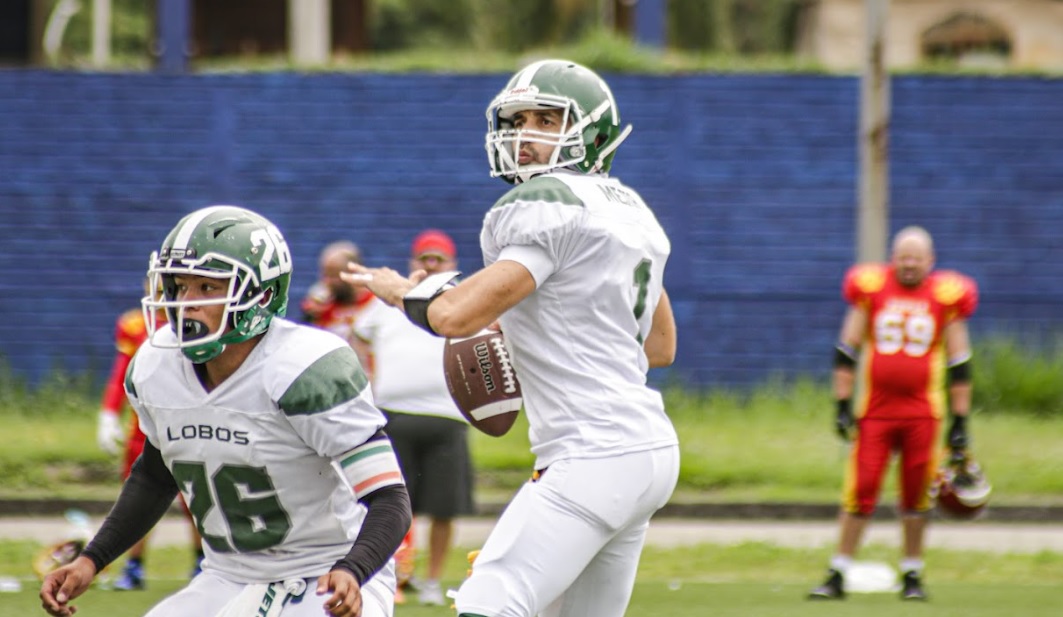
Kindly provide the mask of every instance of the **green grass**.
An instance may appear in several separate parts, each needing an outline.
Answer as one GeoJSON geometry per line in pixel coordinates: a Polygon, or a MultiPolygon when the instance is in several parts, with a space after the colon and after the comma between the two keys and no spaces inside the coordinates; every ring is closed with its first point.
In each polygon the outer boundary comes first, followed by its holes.
{"type": "MultiPolygon", "coordinates": [[[[786,387],[767,387],[752,394],[720,392],[698,395],[667,389],[666,405],[679,433],[682,456],[680,483],[675,499],[725,502],[776,501],[819,503],[835,501],[839,494],[845,448],[832,431],[833,406],[827,389],[805,382],[786,387]]],[[[1063,414],[1049,417],[998,409],[993,414],[977,410],[971,422],[973,448],[995,485],[994,504],[1002,505],[1063,503],[1063,450],[1057,446],[1063,430],[1063,414]]],[[[502,439],[473,434],[472,447],[484,494],[498,494],[526,478],[534,460],[528,451],[527,426],[523,419],[502,439]]],[[[885,490],[893,490],[892,473],[885,490]]]]}
{"type": "MultiPolygon", "coordinates": [[[[833,405],[829,390],[823,383],[773,381],[753,390],[693,392],[676,385],[664,390],[667,409],[681,437],[682,467],[675,501],[755,502],[776,501],[811,503],[833,502],[838,498],[845,447],[832,433],[833,405]]],[[[1043,342],[998,338],[978,342],[975,355],[975,403],[971,424],[974,451],[994,484],[995,505],[1063,505],[1063,450],[1057,446],[1063,425],[1063,345],[1048,336],[1043,342]]],[[[117,494],[118,460],[99,451],[94,440],[99,391],[91,378],[56,370],[37,387],[31,387],[0,360],[0,414],[6,440],[0,454],[0,498],[53,497],[111,499],[117,494]]],[[[505,501],[529,475],[534,459],[529,450],[526,419],[522,416],[512,431],[500,439],[473,432],[471,440],[480,501],[505,501]]],[[[892,491],[895,483],[892,473],[884,490],[892,491]]]]}
{"type": "MultiPolygon", "coordinates": [[[[721,391],[697,395],[676,389],[665,390],[667,407],[681,437],[682,467],[676,501],[754,502],[779,501],[810,503],[834,502],[839,494],[844,448],[832,431],[833,407],[827,389],[807,382],[786,386],[770,386],[753,393],[721,391]]],[[[70,387],[49,386],[36,393],[19,394],[16,389],[0,395],[0,418],[4,419],[5,447],[0,452],[0,498],[52,497],[112,499],[117,493],[118,462],[99,451],[95,444],[96,396],[60,379],[70,387]]],[[[995,484],[995,505],[1063,504],[1063,450],[1057,446],[1063,430],[1063,414],[1043,414],[1000,407],[976,410],[971,426],[975,452],[995,484]]],[[[478,476],[479,499],[489,501],[505,500],[528,477],[534,460],[529,450],[526,420],[522,417],[512,431],[500,439],[473,432],[471,445],[478,476]]],[[[885,490],[893,490],[893,473],[885,490]]]]}
{"type": "MultiPolygon", "coordinates": [[[[926,605],[901,604],[893,593],[852,595],[845,603],[811,603],[802,599],[809,588],[819,582],[828,556],[825,550],[786,549],[762,543],[747,543],[734,546],[697,545],[675,549],[646,548],[640,566],[639,575],[628,616],[702,617],[706,615],[756,617],[815,617],[859,614],[863,617],[922,615],[968,617],[994,617],[1011,614],[1027,617],[1056,616],[1063,603],[1063,554],[1010,554],[933,550],[928,557],[927,585],[933,599],[926,605]]],[[[165,547],[151,552],[149,589],[145,592],[117,593],[95,588],[76,601],[80,615],[118,617],[142,615],[147,607],[180,587],[191,560],[187,548],[165,547]]],[[[0,575],[23,578],[23,591],[0,595],[0,615],[39,615],[36,580],[30,578],[28,565],[37,547],[28,542],[0,542],[0,575]]],[[[398,606],[396,617],[452,617],[454,613],[447,608],[398,606]]],[[[873,544],[862,551],[862,559],[895,562],[895,549],[873,544]]],[[[453,550],[448,572],[464,572],[463,549],[453,550]]],[[[456,579],[445,582],[453,587],[461,582],[456,579]]]]}

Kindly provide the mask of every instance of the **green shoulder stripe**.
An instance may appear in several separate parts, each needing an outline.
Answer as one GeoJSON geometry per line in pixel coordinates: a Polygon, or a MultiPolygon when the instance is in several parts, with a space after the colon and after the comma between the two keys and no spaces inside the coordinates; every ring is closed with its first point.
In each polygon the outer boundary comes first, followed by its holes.
{"type": "Polygon", "coordinates": [[[494,204],[494,208],[500,207],[520,201],[527,202],[549,202],[575,206],[583,206],[584,204],[566,184],[557,178],[539,176],[529,181],[518,185],[505,194],[494,204]]]}
{"type": "Polygon", "coordinates": [[[354,351],[349,347],[341,347],[321,357],[299,375],[280,399],[279,406],[286,415],[308,415],[322,412],[335,407],[358,396],[368,386],[368,379],[361,366],[354,351]]]}

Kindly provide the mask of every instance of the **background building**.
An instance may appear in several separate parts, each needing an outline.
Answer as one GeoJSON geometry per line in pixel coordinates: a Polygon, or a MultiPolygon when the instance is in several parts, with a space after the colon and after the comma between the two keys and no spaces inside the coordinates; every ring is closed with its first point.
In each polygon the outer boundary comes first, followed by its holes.
{"type": "MultiPolygon", "coordinates": [[[[886,64],[893,69],[908,69],[936,61],[957,62],[962,66],[1032,70],[1063,70],[1063,2],[1056,0],[890,0],[886,36],[886,64]]],[[[865,0],[815,0],[806,7],[798,44],[798,52],[813,58],[832,70],[858,70],[862,63],[865,35],[865,0]]]]}

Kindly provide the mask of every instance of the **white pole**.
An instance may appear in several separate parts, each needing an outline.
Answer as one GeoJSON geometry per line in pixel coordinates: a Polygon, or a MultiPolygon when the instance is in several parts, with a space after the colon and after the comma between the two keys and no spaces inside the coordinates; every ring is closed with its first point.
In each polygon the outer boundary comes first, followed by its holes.
{"type": "Polygon", "coordinates": [[[111,53],[111,40],[112,4],[111,0],[93,0],[93,16],[92,57],[93,65],[97,68],[104,68],[110,63],[111,53]]]}
{"type": "Polygon", "coordinates": [[[289,0],[289,52],[292,62],[299,66],[326,65],[329,59],[331,49],[330,12],[330,0],[289,0]]]}
{"type": "Polygon", "coordinates": [[[885,65],[886,36],[885,37],[889,0],[865,0],[867,32],[864,63],[861,81],[861,95],[859,145],[860,158],[859,203],[857,214],[857,262],[885,261],[889,219],[889,191],[888,142],[890,118],[890,81],[885,65]]]}

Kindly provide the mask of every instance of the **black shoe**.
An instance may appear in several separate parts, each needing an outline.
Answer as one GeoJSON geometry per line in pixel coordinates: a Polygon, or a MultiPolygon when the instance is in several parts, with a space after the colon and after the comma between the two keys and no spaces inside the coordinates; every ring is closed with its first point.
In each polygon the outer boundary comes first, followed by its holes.
{"type": "Polygon", "coordinates": [[[832,568],[828,570],[828,577],[823,584],[813,589],[808,595],[808,599],[813,600],[823,600],[844,599],[845,595],[843,581],[843,576],[841,572],[832,568]]]}
{"type": "Polygon", "coordinates": [[[908,571],[903,574],[901,597],[903,600],[926,601],[928,597],[922,585],[920,577],[918,573],[914,571],[908,571]]]}

